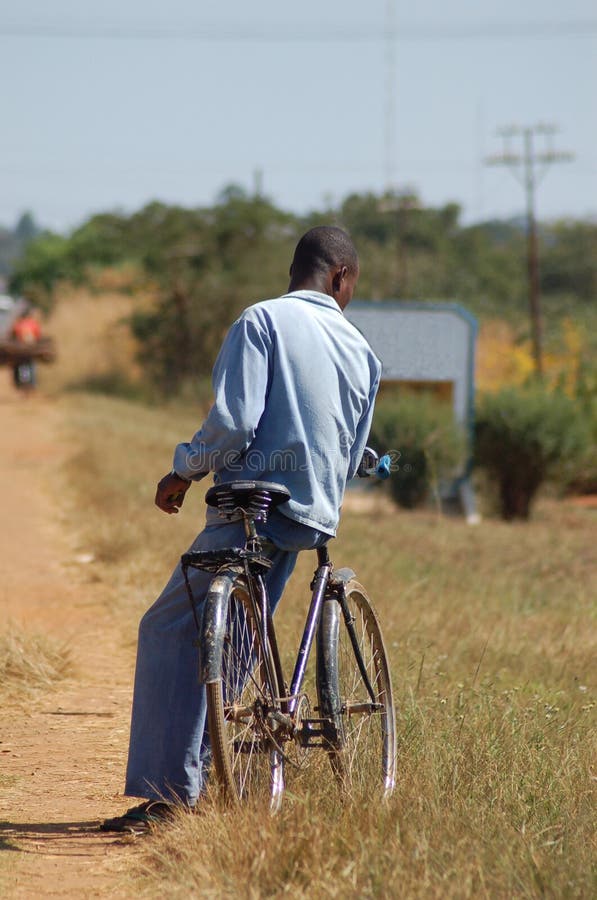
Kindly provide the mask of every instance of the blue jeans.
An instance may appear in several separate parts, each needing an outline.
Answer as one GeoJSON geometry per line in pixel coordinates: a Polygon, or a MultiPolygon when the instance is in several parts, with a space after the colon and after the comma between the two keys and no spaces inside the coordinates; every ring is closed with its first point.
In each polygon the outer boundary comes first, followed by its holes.
{"type": "MultiPolygon", "coordinates": [[[[198,636],[179,563],[159,598],[140,621],[125,795],[153,799],[179,800],[191,806],[195,804],[205,787],[204,763],[209,759],[209,740],[206,731],[206,709],[205,688],[198,683],[198,652],[194,642],[198,636]]],[[[273,564],[266,577],[272,612],[276,608],[286,583],[294,568],[298,551],[322,546],[330,536],[294,522],[274,511],[266,524],[259,526],[258,531],[276,546],[270,554],[273,564]]],[[[242,523],[209,524],[196,538],[190,549],[216,549],[244,545],[245,538],[242,523]]],[[[189,573],[194,597],[198,604],[204,600],[212,575],[192,568],[189,573]]]]}

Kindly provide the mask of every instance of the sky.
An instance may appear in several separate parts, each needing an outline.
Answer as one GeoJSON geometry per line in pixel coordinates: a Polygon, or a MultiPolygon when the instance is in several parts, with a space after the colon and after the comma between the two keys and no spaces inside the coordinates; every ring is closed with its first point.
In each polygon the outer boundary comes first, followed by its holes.
{"type": "Polygon", "coordinates": [[[0,74],[2,89],[0,157],[0,224],[9,225],[26,209],[47,227],[66,231],[96,211],[136,209],[153,199],[190,206],[211,204],[223,187],[233,182],[253,191],[259,170],[264,193],[281,207],[302,213],[339,201],[350,192],[415,189],[425,204],[460,203],[464,222],[519,215],[525,206],[522,186],[507,168],[485,166],[482,159],[503,149],[496,130],[508,124],[556,123],[555,148],[573,152],[574,161],[550,166],[537,191],[537,211],[540,219],[597,216],[597,11],[593,0],[501,0],[500,5],[482,0],[367,0],[302,0],[298,5],[276,0],[229,0],[225,4],[195,0],[52,0],[0,0],[0,74]]]}

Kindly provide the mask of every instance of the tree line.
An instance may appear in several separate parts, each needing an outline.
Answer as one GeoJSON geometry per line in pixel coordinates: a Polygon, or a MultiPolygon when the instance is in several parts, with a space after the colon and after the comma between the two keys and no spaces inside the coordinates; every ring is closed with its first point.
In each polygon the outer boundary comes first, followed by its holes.
{"type": "MultiPolygon", "coordinates": [[[[209,374],[226,325],[249,303],[280,294],[285,289],[293,246],[306,228],[323,223],[339,224],[351,233],[360,253],[362,273],[357,292],[361,299],[450,300],[462,303],[477,314],[523,319],[526,314],[525,236],[522,221],[493,221],[463,226],[458,204],[426,208],[414,193],[352,194],[335,207],[300,216],[281,209],[267,199],[231,186],[225,189],[211,207],[186,208],[153,202],[133,214],[107,213],[95,215],[67,236],[49,232],[30,236],[12,267],[10,287],[48,310],[64,282],[91,284],[98,270],[117,267],[127,272],[126,287],[134,291],[150,286],[156,299],[151,309],[141,308],[130,319],[148,375],[166,392],[178,388],[187,378],[209,374]]],[[[541,225],[541,287],[547,305],[587,309],[597,295],[597,223],[589,220],[564,220],[541,225]]]]}

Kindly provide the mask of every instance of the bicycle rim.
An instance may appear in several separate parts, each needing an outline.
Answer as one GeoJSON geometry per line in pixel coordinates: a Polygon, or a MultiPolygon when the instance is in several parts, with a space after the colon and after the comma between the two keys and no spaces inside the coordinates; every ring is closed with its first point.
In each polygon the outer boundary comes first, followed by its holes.
{"type": "Polygon", "coordinates": [[[221,680],[206,685],[208,725],[213,765],[219,782],[227,799],[236,802],[269,798],[270,807],[274,810],[278,808],[284,788],[283,758],[276,745],[272,729],[271,712],[278,708],[279,692],[273,665],[266,666],[266,652],[261,644],[246,587],[242,581],[231,585],[229,597],[220,665],[221,680]]]}
{"type": "Polygon", "coordinates": [[[371,796],[372,789],[386,798],[395,788],[396,768],[396,745],[395,714],[387,656],[377,616],[363,588],[356,582],[349,582],[346,587],[346,598],[364,668],[373,691],[373,700],[359,666],[340,603],[331,597],[324,602],[318,638],[317,681],[321,716],[330,718],[334,726],[334,737],[328,741],[327,750],[332,767],[344,790],[356,797],[371,796]]]}

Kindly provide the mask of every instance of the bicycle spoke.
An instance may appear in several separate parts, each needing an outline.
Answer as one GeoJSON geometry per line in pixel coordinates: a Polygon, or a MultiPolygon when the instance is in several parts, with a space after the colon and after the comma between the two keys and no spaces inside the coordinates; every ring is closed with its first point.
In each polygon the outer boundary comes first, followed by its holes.
{"type": "Polygon", "coordinates": [[[393,789],[395,776],[395,727],[388,667],[383,642],[375,614],[362,588],[354,583],[347,587],[347,604],[366,679],[357,662],[352,641],[338,603],[333,600],[327,601],[324,611],[319,679],[320,701],[323,709],[335,723],[337,734],[329,749],[330,761],[344,788],[356,794],[369,793],[372,785],[382,783],[384,796],[393,789]],[[368,688],[372,689],[374,701],[368,688]]]}
{"type": "Polygon", "coordinates": [[[218,764],[217,769],[228,797],[243,799],[253,796],[272,794],[272,805],[276,805],[283,786],[280,756],[276,749],[267,715],[276,703],[277,688],[272,694],[268,681],[264,653],[253,618],[253,613],[247,591],[239,588],[230,592],[221,666],[222,682],[215,686],[208,685],[208,708],[210,712],[210,728],[217,727],[217,748],[214,754],[218,764]]]}

